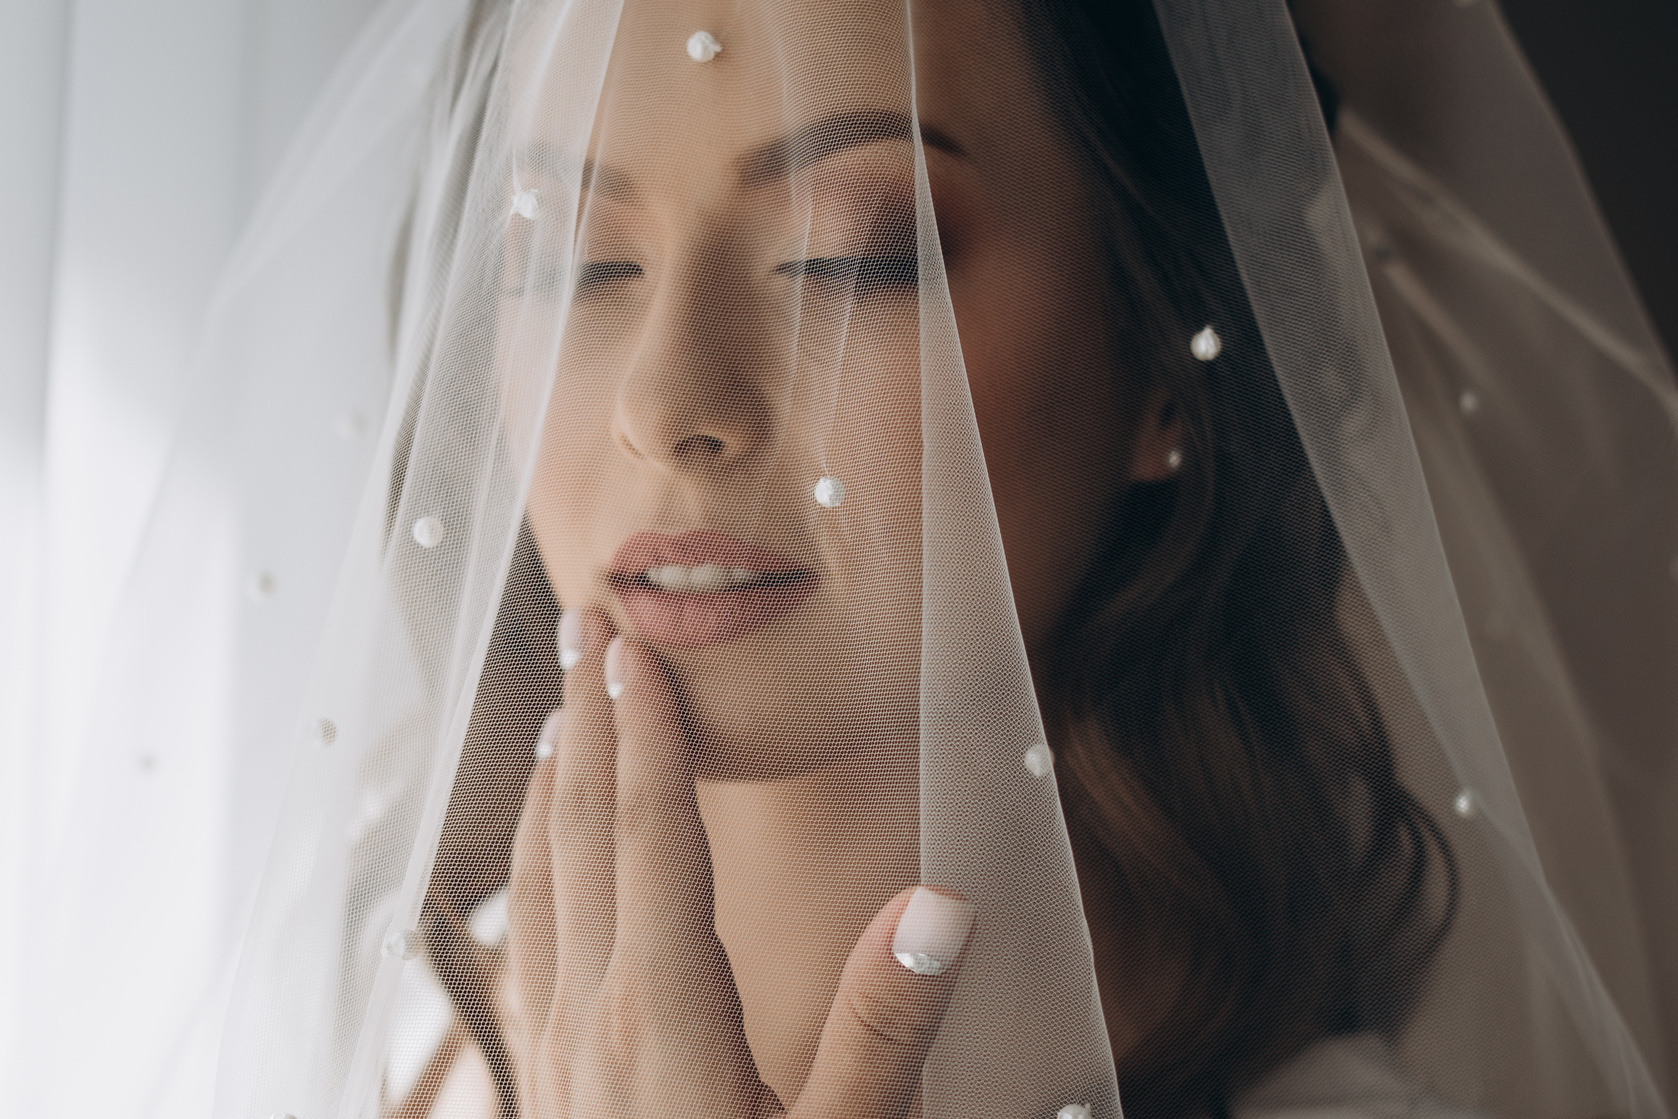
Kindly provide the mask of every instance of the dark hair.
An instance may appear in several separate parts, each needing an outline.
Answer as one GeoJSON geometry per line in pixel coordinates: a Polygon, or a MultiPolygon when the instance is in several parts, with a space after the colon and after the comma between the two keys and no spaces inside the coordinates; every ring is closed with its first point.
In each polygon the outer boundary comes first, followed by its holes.
{"type": "MultiPolygon", "coordinates": [[[[1111,512],[1101,548],[1035,671],[1057,753],[1080,877],[1117,899],[1116,923],[1175,956],[1184,980],[1148,1034],[1120,1061],[1121,1095],[1130,1119],[1226,1113],[1231,1096],[1317,1037],[1399,1025],[1455,912],[1456,866],[1438,825],[1401,783],[1375,699],[1336,617],[1346,561],[1250,313],[1151,0],[1017,0],[1048,96],[1088,173],[1111,270],[1107,310],[1116,325],[1115,372],[1133,393],[1163,384],[1184,427],[1184,467],[1171,481],[1131,486],[1111,512]],[[1193,361],[1186,341],[1204,323],[1215,323],[1226,350],[1213,364],[1193,361]]],[[[489,648],[422,918],[428,954],[492,1073],[505,1119],[517,1117],[517,1087],[494,1007],[498,958],[466,934],[466,914],[504,883],[538,723],[560,697],[552,634],[558,610],[528,528],[522,531],[489,648]]],[[[481,48],[482,33],[466,34],[462,54],[481,48]]],[[[1332,91],[1318,83],[1332,122],[1332,91]]]]}
{"type": "MultiPolygon", "coordinates": [[[[1311,1041],[1329,1034],[1399,1025],[1454,914],[1458,875],[1439,826],[1398,779],[1392,750],[1371,690],[1337,617],[1346,560],[1251,315],[1152,0],[1019,0],[1050,103],[1086,167],[1106,243],[1119,371],[1134,393],[1162,383],[1184,431],[1182,469],[1169,482],[1133,485],[1112,513],[1099,557],[1081,584],[1038,673],[1062,764],[1068,821],[1086,837],[1079,876],[1101,876],[1120,910],[1113,918],[1176,955],[1185,981],[1142,1042],[1120,1061],[1121,1096],[1132,1119],[1226,1112],[1230,1096],[1311,1041]],[[1216,362],[1194,361],[1187,339],[1210,322],[1226,342],[1216,362]]],[[[1330,126],[1336,109],[1332,89],[1313,72],[1330,126]]]]}

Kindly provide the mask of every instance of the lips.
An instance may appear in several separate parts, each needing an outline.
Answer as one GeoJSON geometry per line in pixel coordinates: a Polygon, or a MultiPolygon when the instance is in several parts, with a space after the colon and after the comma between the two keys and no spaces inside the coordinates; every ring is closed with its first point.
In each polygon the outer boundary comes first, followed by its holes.
{"type": "Polygon", "coordinates": [[[647,532],[629,537],[613,556],[608,575],[609,584],[625,609],[634,632],[655,644],[676,647],[703,647],[732,641],[766,625],[797,607],[815,591],[820,577],[789,558],[714,530],[696,529],[673,536],[647,532]]]}

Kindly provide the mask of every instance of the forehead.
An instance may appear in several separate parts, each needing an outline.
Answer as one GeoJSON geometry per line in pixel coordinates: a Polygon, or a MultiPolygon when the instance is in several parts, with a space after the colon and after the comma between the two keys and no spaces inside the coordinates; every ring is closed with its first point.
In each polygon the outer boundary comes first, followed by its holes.
{"type": "Polygon", "coordinates": [[[589,33],[561,25],[572,5],[534,16],[515,30],[509,70],[513,99],[531,108],[516,125],[525,143],[576,152],[585,142],[587,157],[644,175],[699,181],[726,175],[751,180],[749,160],[763,173],[776,161],[797,160],[801,149],[785,139],[821,120],[842,120],[884,139],[907,136],[902,123],[911,113],[908,17],[902,0],[751,0],[721,4],[710,0],[625,0],[586,141],[576,123],[588,113],[578,73],[588,65],[589,33]],[[723,47],[713,60],[695,63],[685,50],[689,37],[700,30],[711,33],[723,47]]]}

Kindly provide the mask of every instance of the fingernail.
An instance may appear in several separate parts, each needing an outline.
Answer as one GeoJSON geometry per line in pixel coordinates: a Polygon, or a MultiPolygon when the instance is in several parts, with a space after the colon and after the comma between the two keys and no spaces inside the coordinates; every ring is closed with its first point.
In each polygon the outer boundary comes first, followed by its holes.
{"type": "Polygon", "coordinates": [[[552,756],[563,722],[564,714],[563,709],[556,708],[548,715],[541,728],[535,746],[535,757],[540,761],[552,756]]]}
{"type": "Polygon", "coordinates": [[[604,675],[606,690],[610,698],[617,699],[624,691],[623,668],[623,637],[614,637],[608,645],[604,660],[604,675]]]}
{"type": "Polygon", "coordinates": [[[938,893],[925,887],[918,887],[900,916],[892,945],[893,954],[904,967],[918,975],[938,975],[956,963],[963,953],[975,913],[974,906],[963,899],[938,893]]]}
{"type": "Polygon", "coordinates": [[[560,664],[563,669],[570,669],[580,661],[583,651],[583,624],[582,611],[577,609],[563,611],[560,617],[557,636],[558,654],[560,664]]]}

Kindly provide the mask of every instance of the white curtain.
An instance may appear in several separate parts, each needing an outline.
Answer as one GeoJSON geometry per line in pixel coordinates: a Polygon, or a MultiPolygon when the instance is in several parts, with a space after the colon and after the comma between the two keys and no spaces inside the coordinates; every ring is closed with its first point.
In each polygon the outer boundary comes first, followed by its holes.
{"type": "MultiPolygon", "coordinates": [[[[9,0],[0,7],[0,899],[0,1113],[43,1117],[189,1115],[207,1112],[220,994],[266,846],[285,765],[278,751],[235,756],[216,717],[232,684],[215,673],[215,645],[196,640],[215,619],[186,620],[180,632],[157,634],[157,652],[191,682],[177,740],[163,745],[90,730],[119,601],[157,489],[207,303],[239,231],[321,86],[370,13],[370,0],[9,0]],[[90,881],[89,845],[127,844],[117,864],[144,870],[115,885],[90,881]]],[[[318,590],[274,586],[272,575],[233,570],[225,574],[305,620],[325,609],[318,590]]],[[[353,415],[325,418],[348,444],[363,437],[353,415]]]]}

